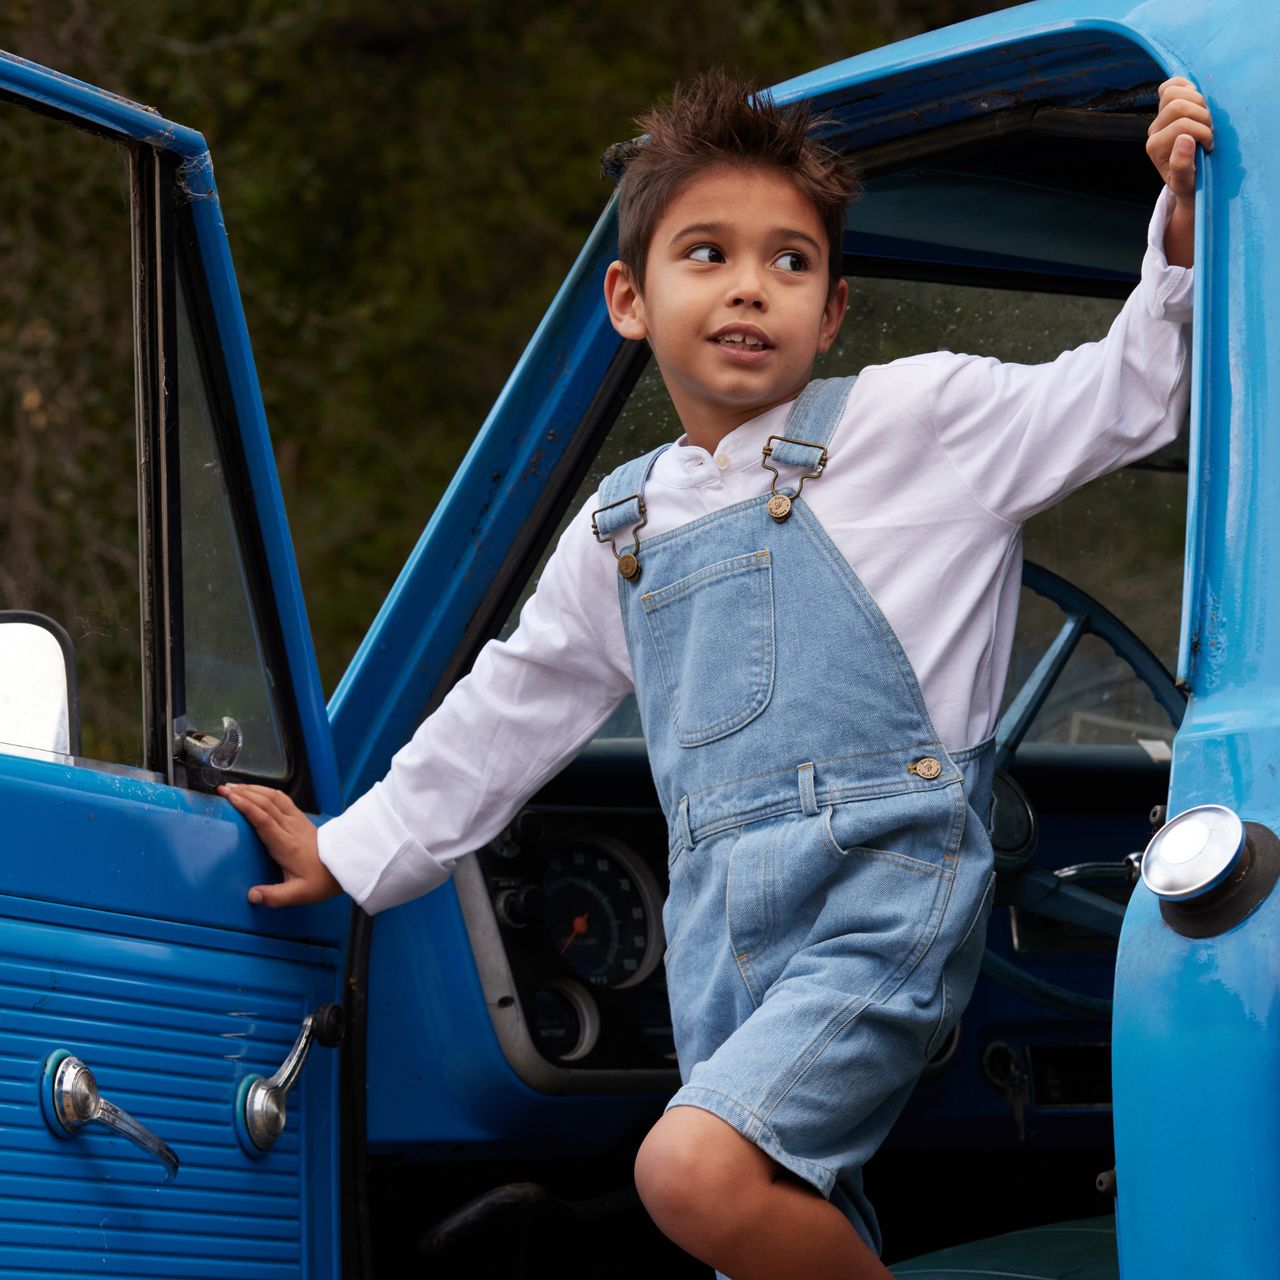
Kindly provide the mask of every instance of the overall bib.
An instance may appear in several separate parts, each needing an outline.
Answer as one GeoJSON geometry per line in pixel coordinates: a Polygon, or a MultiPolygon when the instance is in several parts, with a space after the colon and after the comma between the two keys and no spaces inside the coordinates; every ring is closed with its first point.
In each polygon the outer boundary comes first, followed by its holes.
{"type": "Polygon", "coordinates": [[[763,462],[776,473],[773,493],[733,505],[641,542],[644,485],[660,450],[626,464],[605,479],[593,523],[599,540],[619,544],[620,602],[649,757],[670,834],[665,964],[682,1085],[670,1102],[711,1111],[838,1206],[877,1254],[882,1240],[860,1171],[883,1140],[927,1062],[955,1023],[976,981],[995,878],[986,826],[993,757],[990,743],[950,756],[937,738],[908,659],[877,605],[799,495],[803,482],[817,483],[853,379],[812,382],[794,404],[782,437],[770,437],[763,462]]]}

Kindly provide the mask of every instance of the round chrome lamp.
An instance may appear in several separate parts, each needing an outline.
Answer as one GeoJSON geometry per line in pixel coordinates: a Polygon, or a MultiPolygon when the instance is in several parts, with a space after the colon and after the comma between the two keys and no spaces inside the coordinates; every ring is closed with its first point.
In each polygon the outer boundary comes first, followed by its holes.
{"type": "Polygon", "coordinates": [[[1141,872],[1143,881],[1152,892],[1166,902],[1183,903],[1199,899],[1224,882],[1237,868],[1245,848],[1246,833],[1241,818],[1229,808],[1219,805],[1202,805],[1186,810],[1169,820],[1151,839],[1142,857],[1141,872]]]}

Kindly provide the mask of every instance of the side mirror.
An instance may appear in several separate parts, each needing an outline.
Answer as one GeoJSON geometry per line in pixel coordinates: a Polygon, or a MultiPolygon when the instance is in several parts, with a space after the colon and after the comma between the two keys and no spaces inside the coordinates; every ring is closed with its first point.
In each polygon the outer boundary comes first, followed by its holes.
{"type": "Polygon", "coordinates": [[[38,613],[15,610],[0,610],[0,748],[13,747],[72,756],[80,753],[80,724],[74,648],[69,634],[55,621],[38,613]]]}

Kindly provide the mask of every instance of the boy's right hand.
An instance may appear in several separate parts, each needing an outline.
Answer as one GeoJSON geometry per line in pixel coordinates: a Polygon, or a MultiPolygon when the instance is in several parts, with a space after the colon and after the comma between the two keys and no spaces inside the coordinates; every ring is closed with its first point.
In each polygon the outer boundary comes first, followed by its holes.
{"type": "Polygon", "coordinates": [[[316,827],[287,795],[276,789],[254,784],[223,784],[217,789],[251,825],[271,856],[279,865],[283,874],[282,883],[251,886],[247,895],[250,903],[277,907],[315,903],[341,893],[341,886],[319,858],[316,827]]]}

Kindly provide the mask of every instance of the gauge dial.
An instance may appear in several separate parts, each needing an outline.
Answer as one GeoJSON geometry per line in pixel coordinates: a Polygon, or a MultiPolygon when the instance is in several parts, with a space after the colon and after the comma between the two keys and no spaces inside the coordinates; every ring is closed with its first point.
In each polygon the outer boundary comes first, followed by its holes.
{"type": "Polygon", "coordinates": [[[538,1049],[544,1056],[568,1062],[583,1058],[594,1048],[599,1036],[599,1015],[590,994],[574,981],[566,979],[550,983],[536,991],[527,1009],[528,1020],[532,1037],[538,1049]]]}
{"type": "Polygon", "coordinates": [[[546,929],[549,940],[571,970],[591,986],[620,988],[635,985],[652,973],[661,958],[660,895],[654,875],[637,855],[620,842],[593,835],[554,853],[547,861],[543,887],[546,898],[546,929]]]}

